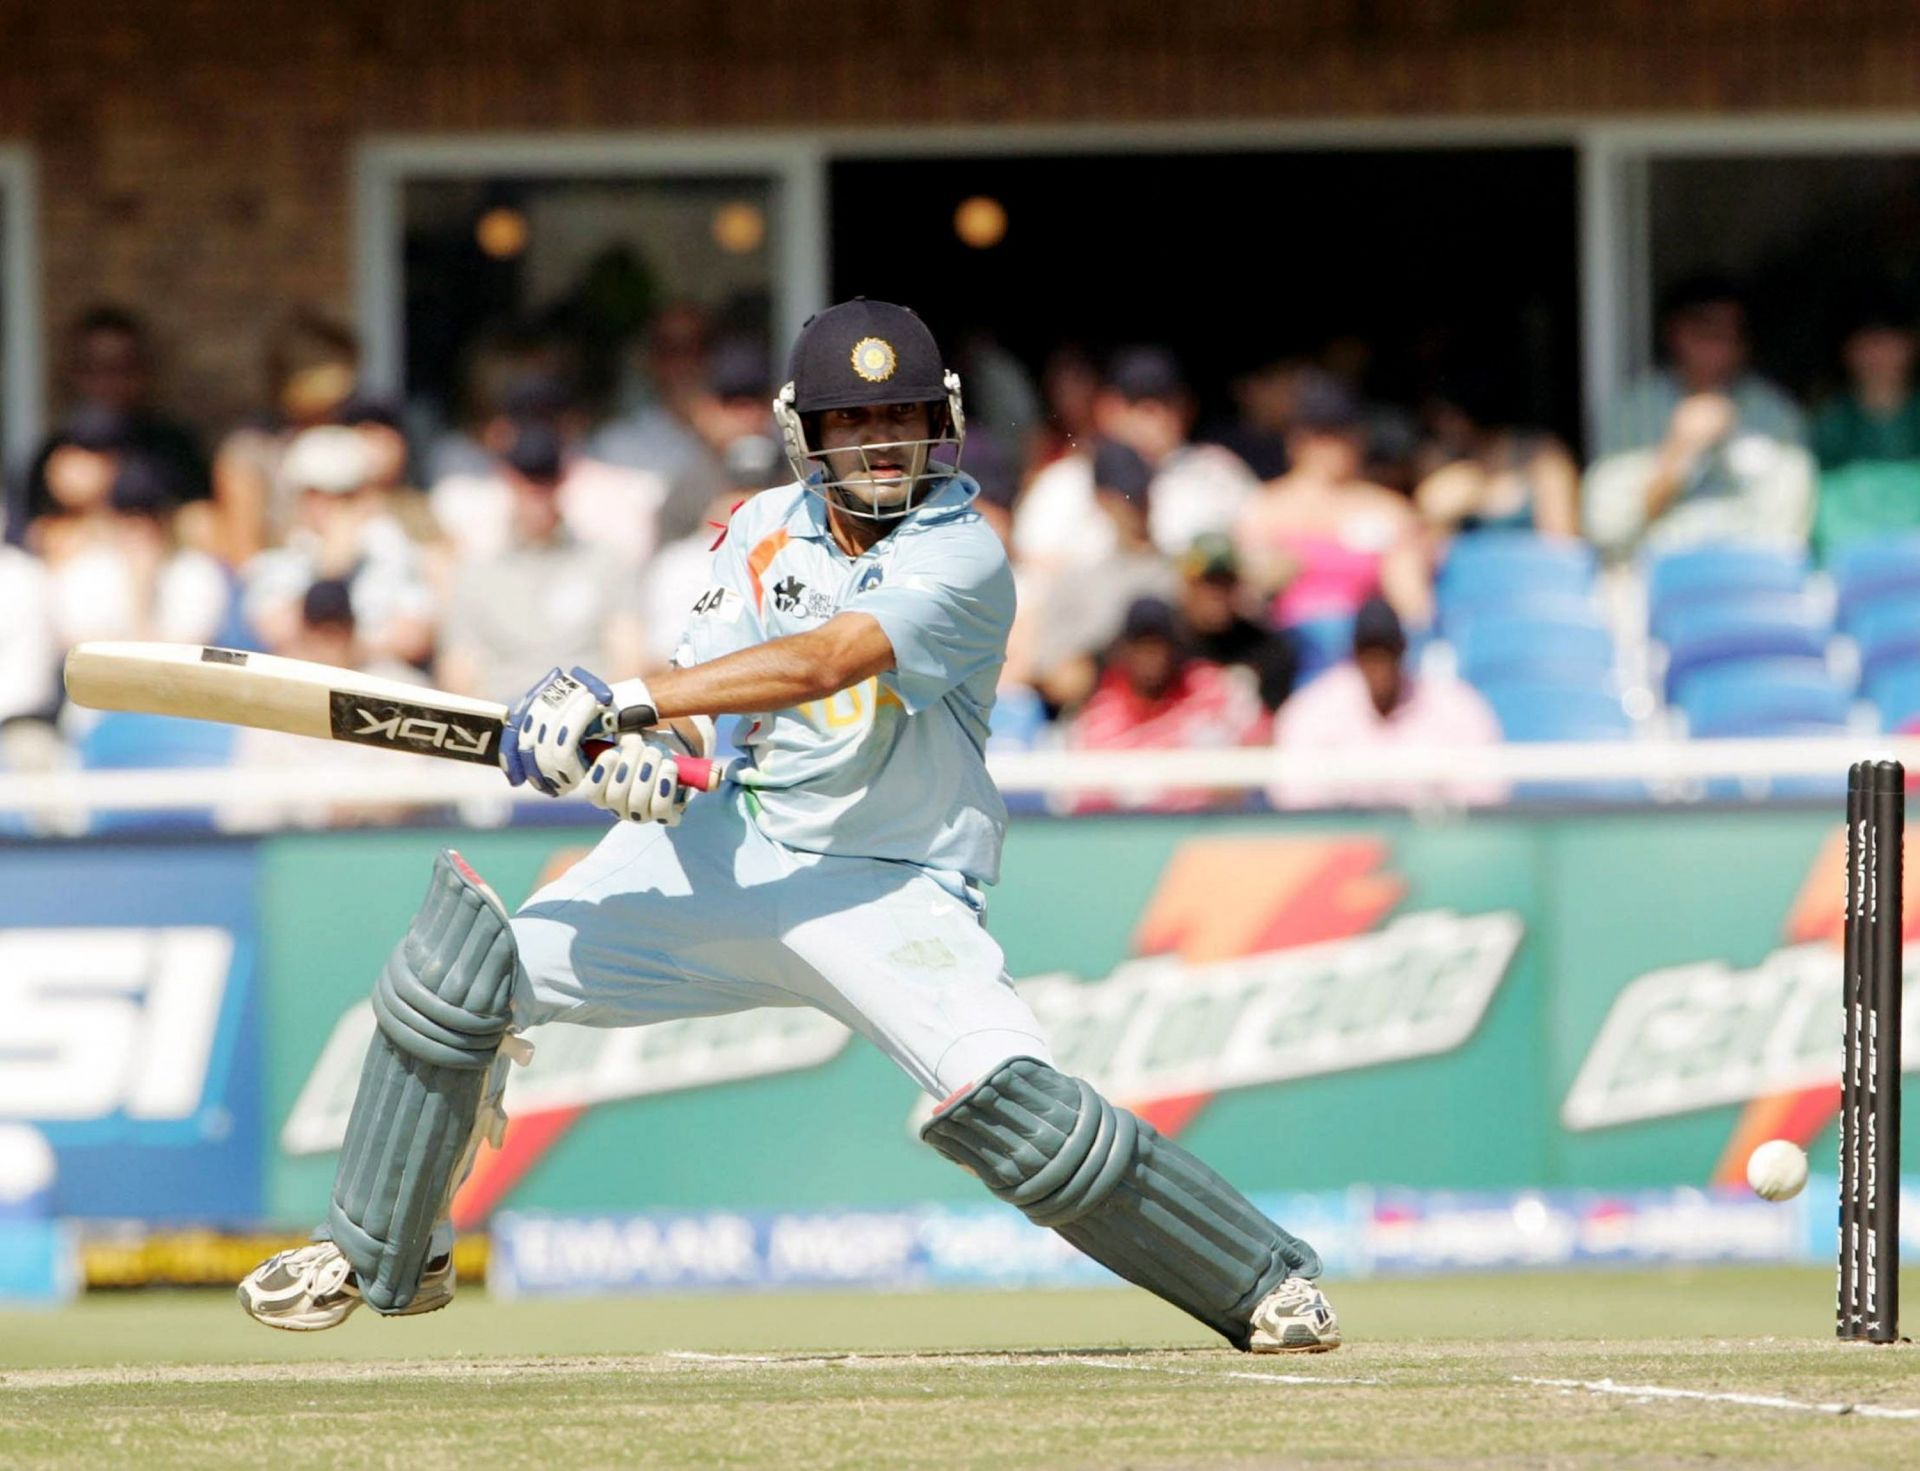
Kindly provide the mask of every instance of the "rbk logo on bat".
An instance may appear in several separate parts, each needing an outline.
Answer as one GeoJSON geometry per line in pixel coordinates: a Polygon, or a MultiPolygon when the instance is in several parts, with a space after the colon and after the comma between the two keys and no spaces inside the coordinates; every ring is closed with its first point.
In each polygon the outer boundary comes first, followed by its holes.
{"type": "Polygon", "coordinates": [[[468,716],[430,706],[388,701],[370,701],[347,692],[335,691],[330,694],[330,721],[332,738],[380,747],[437,752],[443,756],[485,764],[495,764],[499,727],[480,724],[468,716]]]}

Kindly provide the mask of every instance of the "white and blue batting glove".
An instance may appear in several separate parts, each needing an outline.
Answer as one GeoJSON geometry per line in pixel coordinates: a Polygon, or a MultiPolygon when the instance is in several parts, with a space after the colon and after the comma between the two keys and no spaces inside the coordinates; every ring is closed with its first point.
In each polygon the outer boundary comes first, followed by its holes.
{"type": "Polygon", "coordinates": [[[693,790],[680,783],[674,754],[637,733],[625,734],[596,758],[583,786],[588,801],[623,820],[677,825],[693,790]]]}
{"type": "Polygon", "coordinates": [[[610,687],[596,676],[576,666],[569,676],[556,667],[522,695],[509,711],[501,747],[501,764],[511,786],[530,784],[550,797],[566,794],[579,784],[587,772],[581,743],[590,736],[599,736],[613,697],[610,687]]]}

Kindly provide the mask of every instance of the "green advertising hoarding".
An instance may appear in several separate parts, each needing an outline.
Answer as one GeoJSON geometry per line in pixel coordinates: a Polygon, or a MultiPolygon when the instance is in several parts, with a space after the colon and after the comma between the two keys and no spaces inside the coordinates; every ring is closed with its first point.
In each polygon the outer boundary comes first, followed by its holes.
{"type": "MultiPolygon", "coordinates": [[[[1327,1190],[1358,1182],[1435,1189],[1707,1184],[1749,1135],[1803,1137],[1820,1160],[1832,1154],[1831,1080],[1838,1074],[1838,823],[1818,813],[1753,809],[1423,822],[1400,818],[1111,818],[1016,822],[988,921],[1067,1069],[1085,1073],[1253,1191],[1327,1190]]],[[[979,1188],[913,1138],[928,1102],[876,1051],[812,1011],[791,1009],[619,1032],[549,1027],[508,1097],[515,1120],[503,1150],[483,1158],[459,1211],[470,1220],[497,1206],[572,1212],[698,1208],[797,1209],[979,1199],[979,1188]]],[[[335,833],[270,840],[262,880],[269,1067],[270,1211],[292,1223],[318,1214],[369,1026],[365,992],[418,902],[436,846],[453,842],[512,904],[594,840],[590,828],[483,833],[335,833]]]]}

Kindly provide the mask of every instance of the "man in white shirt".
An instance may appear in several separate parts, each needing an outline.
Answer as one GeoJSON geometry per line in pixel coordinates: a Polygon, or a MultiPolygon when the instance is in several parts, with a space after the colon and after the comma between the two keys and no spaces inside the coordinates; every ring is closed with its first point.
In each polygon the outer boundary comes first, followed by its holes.
{"type": "MultiPolygon", "coordinates": [[[[1196,410],[1173,356],[1160,348],[1138,347],[1119,352],[1109,365],[1093,409],[1100,438],[1124,444],[1141,456],[1153,471],[1151,536],[1163,554],[1177,559],[1204,533],[1230,532],[1240,511],[1259,486],[1240,459],[1221,446],[1189,442],[1196,410]]],[[[1016,513],[1013,546],[1018,558],[1046,570],[1079,569],[1101,561],[1112,552],[1112,537],[1096,516],[1090,445],[1054,463],[1036,475],[1016,513]]]]}

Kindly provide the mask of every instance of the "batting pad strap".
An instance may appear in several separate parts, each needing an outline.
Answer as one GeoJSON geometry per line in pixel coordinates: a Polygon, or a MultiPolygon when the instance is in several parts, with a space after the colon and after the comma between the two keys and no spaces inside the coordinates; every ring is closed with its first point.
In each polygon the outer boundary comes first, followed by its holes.
{"type": "Polygon", "coordinates": [[[369,1045],[340,1157],[327,1217],[327,1232],[351,1262],[366,1302],[380,1312],[393,1312],[411,1302],[425,1262],[434,1225],[451,1197],[484,1111],[490,1110],[505,1079],[495,1064],[511,1017],[511,998],[517,958],[508,917],[498,900],[454,854],[444,851],[436,861],[425,901],[376,982],[372,999],[378,1027],[369,1045]]]}
{"type": "Polygon", "coordinates": [[[976,1173],[990,1190],[1124,1278],[1162,1297],[1219,1332],[1237,1347],[1246,1347],[1254,1307],[1289,1275],[1317,1276],[1321,1265],[1312,1248],[1272,1223],[1215,1171],[1131,1113],[1107,1102],[1090,1085],[1031,1058],[1014,1058],[941,1108],[921,1132],[926,1143],[976,1173]]]}

